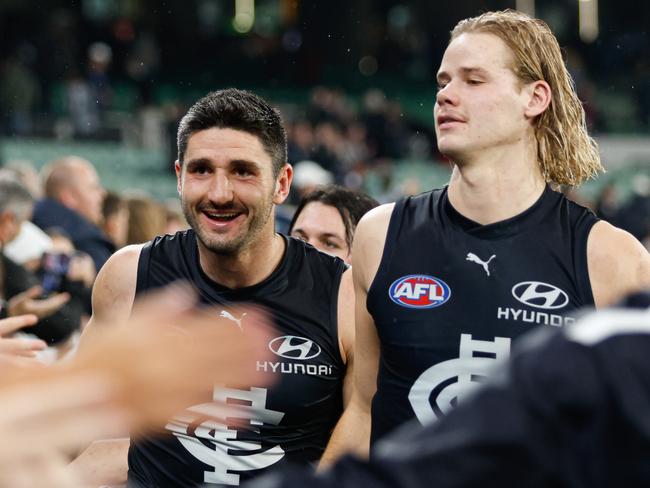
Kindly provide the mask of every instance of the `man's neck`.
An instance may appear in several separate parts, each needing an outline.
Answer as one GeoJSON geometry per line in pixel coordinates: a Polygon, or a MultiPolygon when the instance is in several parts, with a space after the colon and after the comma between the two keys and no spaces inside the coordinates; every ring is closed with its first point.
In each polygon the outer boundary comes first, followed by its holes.
{"type": "Polygon", "coordinates": [[[273,273],[280,263],[284,255],[285,249],[285,241],[280,235],[273,232],[268,237],[260,239],[241,252],[231,255],[217,254],[207,249],[198,240],[199,258],[201,267],[208,277],[217,283],[231,289],[237,289],[252,286],[261,282],[273,273]]]}
{"type": "Polygon", "coordinates": [[[460,214],[478,223],[485,225],[505,220],[521,213],[532,206],[539,198],[543,192],[546,184],[539,167],[535,154],[522,155],[515,157],[500,152],[500,154],[486,154],[471,161],[456,164],[453,171],[448,192],[450,203],[460,214]]]}

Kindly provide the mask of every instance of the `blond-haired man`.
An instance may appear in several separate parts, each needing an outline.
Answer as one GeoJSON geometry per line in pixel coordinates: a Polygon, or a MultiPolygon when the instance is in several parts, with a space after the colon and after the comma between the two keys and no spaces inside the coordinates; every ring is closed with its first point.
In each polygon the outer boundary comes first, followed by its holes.
{"type": "Polygon", "coordinates": [[[359,223],[353,248],[356,315],[355,394],[334,434],[324,457],[325,464],[348,448],[366,453],[369,445],[409,419],[416,418],[423,424],[442,416],[465,397],[495,363],[509,358],[511,342],[534,327],[560,327],[575,320],[577,308],[608,306],[630,291],[650,286],[650,257],[638,241],[552,190],[560,185],[577,185],[602,170],[596,145],[587,133],[582,109],[555,38],[545,23],[514,11],[501,11],[463,20],[454,29],[437,75],[439,87],[433,112],[439,149],[454,165],[449,186],[374,209],[359,223]]]}

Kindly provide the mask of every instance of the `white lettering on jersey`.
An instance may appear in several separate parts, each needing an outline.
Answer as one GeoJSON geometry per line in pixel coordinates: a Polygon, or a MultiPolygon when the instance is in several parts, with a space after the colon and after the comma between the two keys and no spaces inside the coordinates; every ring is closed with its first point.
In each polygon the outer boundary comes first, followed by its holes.
{"type": "Polygon", "coordinates": [[[442,301],[445,297],[440,294],[439,286],[435,284],[425,283],[417,283],[403,282],[395,292],[394,296],[395,300],[404,297],[411,300],[417,300],[422,296],[428,294],[431,301],[442,301]]]}
{"type": "Polygon", "coordinates": [[[213,397],[216,403],[209,403],[193,406],[170,421],[166,426],[190,454],[203,463],[214,468],[214,471],[204,471],[204,483],[217,483],[238,486],[240,476],[234,472],[262,469],[274,464],[284,457],[284,452],[280,445],[260,452],[261,442],[237,440],[237,430],[232,429],[219,421],[228,417],[249,421],[251,426],[260,426],[264,424],[279,425],[284,415],[280,412],[266,409],[267,389],[253,387],[249,390],[243,390],[223,388],[215,388],[213,397]],[[194,425],[203,420],[194,430],[190,429],[190,425],[194,425]]]}
{"type": "Polygon", "coordinates": [[[443,414],[447,413],[454,407],[454,401],[463,402],[482,378],[488,375],[496,361],[508,360],[510,352],[511,338],[496,337],[494,341],[473,340],[471,334],[462,334],[460,340],[459,357],[436,364],[424,371],[414,383],[409,393],[408,398],[417,417],[422,424],[435,420],[436,414],[430,402],[434,403],[443,414]],[[455,378],[457,379],[440,390],[436,398],[430,399],[432,393],[439,385],[455,378]],[[493,357],[475,357],[475,353],[489,354],[493,357]]]}

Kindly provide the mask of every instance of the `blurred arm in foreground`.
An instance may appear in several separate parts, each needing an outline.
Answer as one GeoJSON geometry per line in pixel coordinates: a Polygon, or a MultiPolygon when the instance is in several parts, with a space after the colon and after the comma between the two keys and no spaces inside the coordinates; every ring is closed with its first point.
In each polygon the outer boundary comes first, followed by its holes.
{"type": "Polygon", "coordinates": [[[146,429],[155,427],[181,408],[211,391],[213,383],[225,382],[238,386],[265,380],[246,359],[266,354],[269,337],[259,313],[251,310],[247,312],[253,319],[245,332],[220,319],[208,310],[196,311],[191,293],[181,286],[172,288],[135,303],[132,316],[108,327],[99,327],[85,342],[84,347],[72,362],[51,367],[33,366],[13,367],[6,370],[0,380],[0,431],[3,441],[0,451],[0,486],[42,486],[42,479],[48,479],[48,486],[71,488],[84,481],[75,470],[66,469],[62,451],[80,447],[95,439],[112,435],[130,428],[146,429]]]}

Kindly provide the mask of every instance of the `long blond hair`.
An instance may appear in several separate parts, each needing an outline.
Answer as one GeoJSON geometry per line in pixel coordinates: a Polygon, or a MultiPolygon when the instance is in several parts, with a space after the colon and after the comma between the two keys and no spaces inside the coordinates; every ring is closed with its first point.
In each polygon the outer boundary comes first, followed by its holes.
{"type": "Polygon", "coordinates": [[[523,13],[511,10],[484,13],[480,16],[460,21],[451,32],[450,42],[464,33],[488,33],[499,37],[510,49],[513,55],[513,64],[511,68],[523,85],[539,80],[547,81],[551,89],[552,99],[548,108],[534,120],[534,128],[537,141],[537,155],[541,171],[546,181],[550,183],[576,186],[603,171],[596,142],[588,135],[583,107],[576,93],[575,86],[563,60],[559,44],[548,25],[541,20],[532,18],[523,13]]]}

